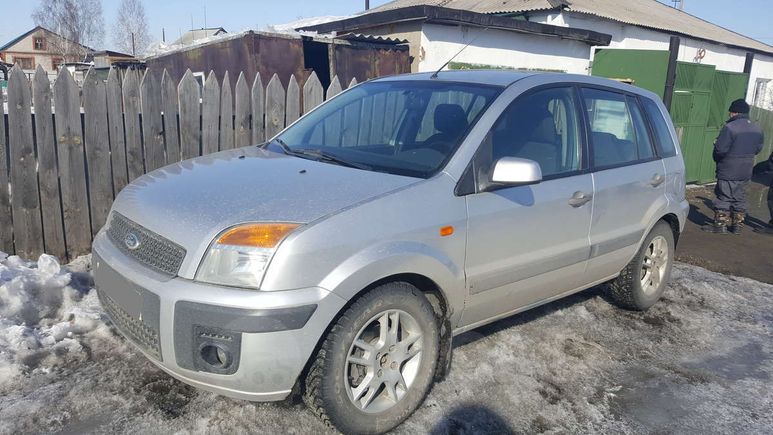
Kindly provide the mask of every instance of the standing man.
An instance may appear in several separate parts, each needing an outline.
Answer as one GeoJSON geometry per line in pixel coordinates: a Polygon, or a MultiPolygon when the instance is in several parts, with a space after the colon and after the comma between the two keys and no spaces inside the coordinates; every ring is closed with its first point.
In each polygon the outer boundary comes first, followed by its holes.
{"type": "Polygon", "coordinates": [[[749,119],[750,106],[746,101],[740,99],[733,102],[729,108],[730,118],[720,133],[715,143],[713,157],[717,165],[716,173],[717,179],[713,204],[715,214],[713,223],[702,227],[704,231],[720,234],[726,234],[728,230],[734,234],[741,234],[744,224],[747,209],[746,190],[752,176],[755,156],[763,149],[764,137],[761,128],[749,119]]]}
{"type": "MultiPolygon", "coordinates": [[[[757,229],[756,232],[764,234],[773,235],[773,176],[770,182],[770,187],[768,192],[767,201],[771,219],[770,220],[767,227],[757,229]]],[[[772,152],[768,160],[768,171],[773,173],[773,154],[772,152]]]]}

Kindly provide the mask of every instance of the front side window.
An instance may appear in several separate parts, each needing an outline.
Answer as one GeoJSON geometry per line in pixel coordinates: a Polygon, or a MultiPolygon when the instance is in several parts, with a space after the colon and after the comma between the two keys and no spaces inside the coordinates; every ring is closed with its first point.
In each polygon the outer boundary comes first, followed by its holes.
{"type": "Polygon", "coordinates": [[[298,156],[353,166],[365,169],[423,178],[427,178],[437,172],[452,155],[479,117],[503,89],[494,86],[434,81],[378,81],[363,84],[343,94],[304,117],[278,137],[277,142],[285,147],[286,151],[298,156]]]}
{"type": "Polygon", "coordinates": [[[653,158],[654,153],[645,122],[635,100],[615,92],[595,89],[583,89],[582,93],[588,114],[593,151],[593,165],[597,168],[616,166],[653,158]]]}
{"type": "Polygon", "coordinates": [[[19,65],[22,69],[29,70],[34,69],[34,58],[28,57],[15,57],[14,60],[15,64],[19,65]]]}
{"type": "Polygon", "coordinates": [[[579,171],[582,165],[582,146],[578,113],[573,87],[561,87],[541,90],[516,99],[505,111],[486,137],[476,157],[475,165],[479,184],[486,183],[496,161],[504,157],[514,157],[532,160],[539,164],[544,178],[560,176],[579,171]]]}

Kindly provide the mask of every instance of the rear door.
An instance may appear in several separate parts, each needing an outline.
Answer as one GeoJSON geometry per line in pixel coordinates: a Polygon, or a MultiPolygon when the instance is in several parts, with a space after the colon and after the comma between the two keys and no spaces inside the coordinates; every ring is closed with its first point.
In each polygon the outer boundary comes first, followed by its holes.
{"type": "Polygon", "coordinates": [[[653,222],[668,205],[665,194],[666,173],[663,161],[657,156],[641,106],[635,96],[608,89],[583,87],[581,91],[591,143],[591,166],[595,193],[590,234],[591,256],[588,265],[588,276],[591,281],[604,280],[620,272],[637,251],[641,240],[653,222]]]}
{"type": "Polygon", "coordinates": [[[462,325],[470,325],[520,309],[582,286],[590,248],[588,237],[593,194],[592,177],[585,169],[586,165],[580,102],[573,86],[540,89],[518,97],[503,114],[481,144],[470,169],[476,176],[478,191],[467,196],[468,220],[466,271],[470,294],[462,319],[462,325]],[[503,157],[519,157],[536,161],[542,167],[543,181],[536,185],[512,187],[486,191],[491,172],[496,161],[503,157]]]}

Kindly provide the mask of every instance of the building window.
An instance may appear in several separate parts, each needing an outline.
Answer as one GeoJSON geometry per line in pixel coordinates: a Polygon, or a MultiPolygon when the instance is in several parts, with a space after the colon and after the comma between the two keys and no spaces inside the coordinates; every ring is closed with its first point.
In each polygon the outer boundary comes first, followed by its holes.
{"type": "Polygon", "coordinates": [[[52,71],[59,71],[59,69],[62,63],[64,62],[62,58],[57,57],[53,57],[51,63],[52,61],[52,71]]]}
{"type": "Polygon", "coordinates": [[[34,49],[39,51],[43,51],[46,50],[46,39],[42,37],[36,37],[34,38],[33,39],[34,45],[34,49]]]}
{"type": "Polygon", "coordinates": [[[14,63],[17,64],[23,69],[29,70],[34,69],[34,58],[30,57],[14,57],[14,63]]]}
{"type": "Polygon", "coordinates": [[[759,107],[766,109],[770,109],[771,106],[773,106],[773,86],[771,86],[771,79],[767,79],[759,78],[756,82],[753,101],[753,105],[759,107]]]}

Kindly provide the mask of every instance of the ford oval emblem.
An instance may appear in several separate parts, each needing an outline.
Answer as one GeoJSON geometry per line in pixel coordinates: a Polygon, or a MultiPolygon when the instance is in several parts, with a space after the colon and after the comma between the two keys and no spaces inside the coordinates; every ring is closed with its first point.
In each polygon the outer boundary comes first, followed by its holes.
{"type": "Polygon", "coordinates": [[[124,242],[126,246],[129,250],[136,250],[140,245],[140,241],[138,237],[133,233],[128,233],[125,238],[124,242]]]}

